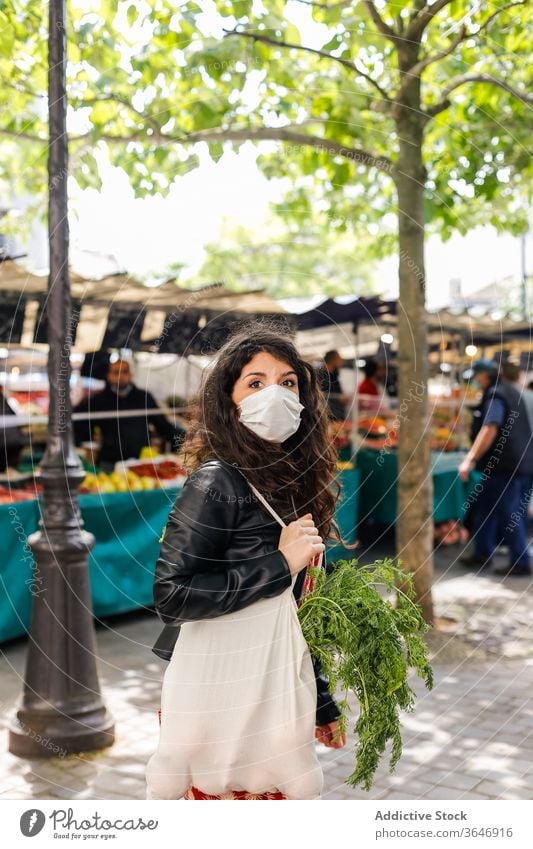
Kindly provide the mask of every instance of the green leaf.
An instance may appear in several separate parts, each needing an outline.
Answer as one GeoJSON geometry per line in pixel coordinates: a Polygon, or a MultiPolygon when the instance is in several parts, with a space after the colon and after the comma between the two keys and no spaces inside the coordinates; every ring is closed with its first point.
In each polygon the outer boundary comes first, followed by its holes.
{"type": "Polygon", "coordinates": [[[192,110],[194,125],[196,130],[211,129],[217,127],[219,123],[219,113],[203,102],[200,102],[195,104],[192,110]]]}
{"type": "Polygon", "coordinates": [[[110,120],[116,116],[118,108],[116,102],[102,100],[96,103],[91,110],[91,120],[95,126],[105,127],[110,120]]]}
{"type": "Polygon", "coordinates": [[[8,58],[12,56],[15,40],[15,28],[6,14],[0,10],[0,56],[8,58]]]}
{"type": "Polygon", "coordinates": [[[342,41],[342,35],[336,33],[330,40],[323,45],[321,49],[325,51],[330,52],[337,49],[342,41]]]}
{"type": "Polygon", "coordinates": [[[209,152],[211,157],[215,163],[219,161],[223,154],[223,147],[222,143],[218,142],[210,142],[209,145],[209,152]]]}
{"type": "Polygon", "coordinates": [[[127,20],[130,27],[134,27],[133,26],[137,20],[139,14],[139,10],[135,4],[131,4],[127,10],[127,20]]]}

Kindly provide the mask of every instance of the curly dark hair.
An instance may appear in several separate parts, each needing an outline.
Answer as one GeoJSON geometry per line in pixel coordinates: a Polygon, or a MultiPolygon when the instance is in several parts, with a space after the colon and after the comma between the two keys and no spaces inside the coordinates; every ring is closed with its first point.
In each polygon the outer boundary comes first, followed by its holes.
{"type": "Polygon", "coordinates": [[[214,362],[205,370],[194,416],[183,445],[185,463],[191,471],[208,459],[218,458],[237,466],[254,486],[267,497],[272,505],[286,521],[294,520],[294,506],[298,516],[310,512],[323,539],[330,537],[343,541],[334,518],[335,506],[341,491],[337,480],[336,451],[328,436],[328,414],[325,398],[319,386],[315,369],[299,355],[292,340],[290,328],[271,320],[256,320],[240,326],[233,332],[219,351],[214,362]],[[266,442],[240,422],[237,408],[231,399],[233,388],[244,367],[258,352],[268,352],[277,359],[290,365],[297,375],[300,401],[304,406],[298,431],[282,443],[266,442]]]}

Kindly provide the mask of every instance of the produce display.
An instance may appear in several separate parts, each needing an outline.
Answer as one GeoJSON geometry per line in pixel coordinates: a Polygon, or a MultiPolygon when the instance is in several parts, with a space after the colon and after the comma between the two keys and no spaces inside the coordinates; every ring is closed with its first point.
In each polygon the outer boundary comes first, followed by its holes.
{"type": "Polygon", "coordinates": [[[129,467],[129,471],[137,475],[158,480],[173,480],[177,477],[187,476],[188,473],[185,467],[175,460],[163,459],[159,461],[149,462],[137,462],[129,467]]]}
{"type": "MultiPolygon", "coordinates": [[[[382,416],[374,415],[366,415],[358,420],[357,427],[359,434],[369,447],[380,448],[386,444],[390,447],[396,447],[398,442],[398,433],[389,420],[382,416]]],[[[340,452],[351,444],[350,440],[353,426],[351,419],[341,421],[330,421],[328,430],[331,442],[340,452]]]]}
{"type": "Polygon", "coordinates": [[[7,504],[24,501],[33,500],[37,498],[42,491],[42,485],[33,482],[29,482],[19,486],[15,487],[8,485],[0,485],[0,504],[7,504]]]}
{"type": "Polygon", "coordinates": [[[347,447],[350,443],[350,435],[352,424],[350,420],[340,421],[332,421],[329,422],[328,429],[329,438],[337,450],[340,450],[347,447]]]}
{"type": "Polygon", "coordinates": [[[368,416],[360,418],[358,422],[358,427],[359,433],[365,437],[385,437],[387,433],[387,423],[384,417],[377,416],[368,416]]]}
{"type": "Polygon", "coordinates": [[[393,426],[394,419],[376,415],[367,415],[359,419],[358,424],[358,432],[364,441],[365,447],[380,449],[384,447],[392,448],[397,446],[398,442],[398,434],[397,429],[393,426]]]}
{"type": "Polygon", "coordinates": [[[433,429],[431,440],[431,446],[432,450],[449,451],[456,451],[459,447],[459,442],[457,436],[452,429],[446,426],[438,426],[433,429]]]}
{"type": "Polygon", "coordinates": [[[108,493],[134,491],[138,491],[146,489],[154,489],[159,487],[159,482],[148,476],[140,476],[132,472],[125,474],[114,472],[107,474],[103,472],[94,473],[88,472],[80,488],[80,493],[108,493]]]}
{"type": "Polygon", "coordinates": [[[451,399],[438,398],[434,400],[431,412],[432,433],[431,446],[432,450],[447,451],[467,450],[470,445],[470,430],[472,413],[466,398],[451,399]]]}
{"type": "MultiPolygon", "coordinates": [[[[172,456],[157,456],[147,460],[134,459],[116,464],[115,471],[108,473],[96,470],[88,470],[79,490],[81,494],[108,493],[136,491],[178,487],[182,485],[188,473],[186,468],[176,458],[172,456]]],[[[12,468],[0,476],[0,505],[35,499],[42,493],[43,488],[38,479],[38,467],[34,473],[22,473],[12,468]]]]}
{"type": "Polygon", "coordinates": [[[27,415],[40,415],[47,413],[48,409],[48,390],[10,390],[8,394],[8,400],[17,413],[27,415]]]}
{"type": "Polygon", "coordinates": [[[47,426],[42,423],[31,422],[31,417],[46,415],[48,411],[48,389],[16,390],[10,389],[7,393],[7,399],[14,412],[18,415],[29,417],[29,423],[23,427],[23,431],[30,434],[32,445],[45,445],[47,438],[47,426]]]}
{"type": "MultiPolygon", "coordinates": [[[[436,451],[451,452],[469,448],[470,411],[464,400],[458,399],[446,399],[438,398],[433,400],[431,411],[431,449],[436,451]]],[[[358,432],[365,442],[365,447],[380,449],[385,445],[390,448],[397,447],[399,438],[395,411],[391,409],[388,415],[383,415],[383,409],[379,415],[366,414],[358,420],[358,432]]]]}
{"type": "Polygon", "coordinates": [[[181,486],[187,475],[185,467],[176,460],[163,457],[156,457],[149,461],[131,460],[117,463],[114,471],[110,473],[100,472],[88,472],[80,488],[81,493],[105,493],[135,491],[181,486]]]}

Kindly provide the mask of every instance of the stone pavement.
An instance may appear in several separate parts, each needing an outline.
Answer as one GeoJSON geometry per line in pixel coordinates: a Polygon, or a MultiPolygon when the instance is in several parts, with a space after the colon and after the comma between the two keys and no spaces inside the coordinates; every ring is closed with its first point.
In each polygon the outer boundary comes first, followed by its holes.
{"type": "MultiPolygon", "coordinates": [[[[419,696],[416,711],[403,717],[404,753],[394,775],[390,775],[383,761],[370,794],[344,784],[353,764],[353,735],[344,750],[331,750],[318,746],[325,777],[324,799],[533,799],[533,583],[528,579],[500,579],[461,573],[447,554],[440,559],[435,595],[442,630],[431,633],[429,641],[437,683],[430,694],[417,681],[413,683],[419,696]]],[[[149,651],[161,628],[155,613],[140,612],[107,620],[97,628],[98,664],[103,695],[116,723],[116,742],[110,749],[71,756],[23,760],[8,753],[5,724],[21,693],[26,645],[24,638],[5,646],[0,669],[1,682],[0,799],[145,799],[144,768],[157,743],[159,696],[165,665],[149,651]]]]}

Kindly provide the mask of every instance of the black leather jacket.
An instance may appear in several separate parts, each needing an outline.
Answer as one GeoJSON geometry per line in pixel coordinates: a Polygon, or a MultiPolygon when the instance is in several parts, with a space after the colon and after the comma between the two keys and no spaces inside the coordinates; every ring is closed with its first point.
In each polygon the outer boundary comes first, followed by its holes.
{"type": "MultiPolygon", "coordinates": [[[[287,561],[278,547],[281,528],[253,495],[245,479],[235,467],[218,459],[202,463],[187,479],[170,513],[156,566],[153,590],[155,609],[166,626],[153,648],[158,657],[169,660],[182,623],[214,617],[242,609],[260,599],[278,595],[291,585],[291,574],[287,561]]],[[[329,694],[327,682],[321,675],[319,663],[313,658],[317,687],[317,725],[333,722],[341,713],[329,694]]],[[[296,599],[300,598],[305,577],[305,569],[297,577],[293,591],[296,599]]]]}

